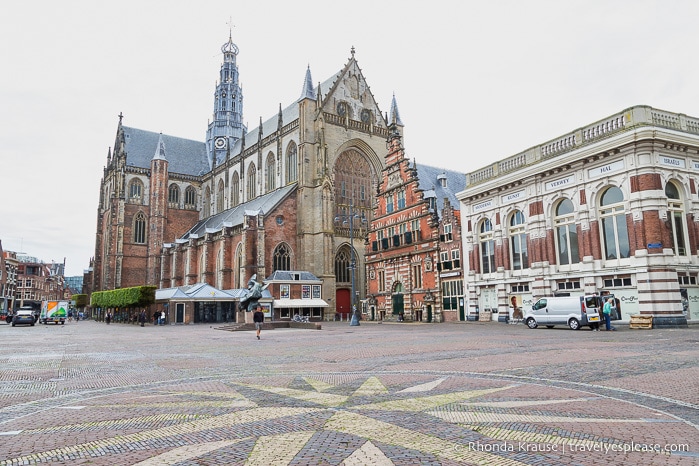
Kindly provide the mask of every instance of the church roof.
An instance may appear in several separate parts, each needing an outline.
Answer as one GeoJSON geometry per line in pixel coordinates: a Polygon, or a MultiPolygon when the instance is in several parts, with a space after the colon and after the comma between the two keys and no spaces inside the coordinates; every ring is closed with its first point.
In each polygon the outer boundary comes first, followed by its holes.
{"type": "Polygon", "coordinates": [[[230,227],[243,224],[246,215],[261,213],[265,215],[272,211],[296,188],[296,184],[291,184],[244,203],[201,220],[196,224],[177,241],[182,242],[192,238],[196,238],[201,237],[208,233],[219,231],[226,227],[230,227]]]}
{"type": "Polygon", "coordinates": [[[121,126],[124,133],[126,159],[126,165],[141,168],[150,168],[153,157],[159,147],[159,141],[161,137],[165,147],[164,157],[168,162],[168,172],[196,176],[200,176],[209,171],[205,143],[125,126],[121,126]]]}
{"type": "Polygon", "coordinates": [[[424,198],[435,197],[440,216],[444,205],[444,199],[448,198],[450,203],[454,208],[458,208],[459,202],[455,194],[466,189],[466,174],[455,171],[416,163],[415,165],[417,169],[420,189],[422,189],[424,198]]]}

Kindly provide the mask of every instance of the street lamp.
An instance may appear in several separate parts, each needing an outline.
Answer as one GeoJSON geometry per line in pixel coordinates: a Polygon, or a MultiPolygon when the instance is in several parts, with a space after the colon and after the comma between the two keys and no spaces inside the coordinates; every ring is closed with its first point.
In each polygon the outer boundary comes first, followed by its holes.
{"type": "Polygon", "coordinates": [[[349,222],[350,249],[351,259],[349,268],[351,271],[351,298],[350,302],[352,311],[352,316],[350,326],[359,326],[359,311],[357,308],[355,300],[355,281],[356,259],[353,242],[354,238],[353,233],[353,225],[355,219],[361,219],[362,224],[368,222],[363,215],[361,217],[354,212],[353,200],[350,200],[349,210],[349,214],[338,214],[335,218],[336,222],[341,220],[343,224],[349,222]]]}

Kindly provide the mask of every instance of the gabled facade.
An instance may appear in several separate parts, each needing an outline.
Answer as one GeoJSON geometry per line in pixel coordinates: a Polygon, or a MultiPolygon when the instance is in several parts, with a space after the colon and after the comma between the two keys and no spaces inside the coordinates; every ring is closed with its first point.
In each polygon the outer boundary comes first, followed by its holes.
{"type": "Polygon", "coordinates": [[[377,192],[377,202],[367,239],[366,256],[367,285],[366,318],[373,320],[404,320],[426,322],[437,322],[458,320],[459,303],[464,300],[459,287],[449,288],[448,302],[443,301],[442,281],[462,281],[460,261],[453,260],[460,257],[460,228],[453,228],[459,221],[459,214],[453,208],[453,193],[463,187],[463,175],[431,167],[415,165],[411,167],[402,146],[399,120],[394,120],[388,140],[389,147],[377,192]],[[437,192],[444,195],[448,188],[447,177],[455,183],[449,196],[438,198],[437,192]],[[444,215],[440,222],[440,211],[444,215]]]}

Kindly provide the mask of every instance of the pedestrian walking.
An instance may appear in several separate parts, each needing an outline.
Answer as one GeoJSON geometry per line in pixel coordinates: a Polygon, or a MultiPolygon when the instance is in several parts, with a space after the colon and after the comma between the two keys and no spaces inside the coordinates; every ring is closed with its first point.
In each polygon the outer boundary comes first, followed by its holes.
{"type": "Polygon", "coordinates": [[[139,320],[141,328],[142,326],[143,328],[147,319],[145,309],[144,309],[140,312],[139,316],[139,320]]]}
{"type": "Polygon", "coordinates": [[[263,323],[264,323],[264,314],[260,305],[258,304],[254,312],[253,317],[253,321],[255,324],[256,332],[256,336],[259,341],[260,335],[263,323]]]}
{"type": "Polygon", "coordinates": [[[611,326],[611,320],[612,308],[615,307],[614,298],[610,297],[605,303],[603,307],[603,313],[605,320],[605,327],[606,331],[617,330],[611,326]]]}
{"type": "Polygon", "coordinates": [[[108,311],[105,317],[106,324],[110,324],[110,322],[112,318],[111,312],[109,311],[108,311]]]}

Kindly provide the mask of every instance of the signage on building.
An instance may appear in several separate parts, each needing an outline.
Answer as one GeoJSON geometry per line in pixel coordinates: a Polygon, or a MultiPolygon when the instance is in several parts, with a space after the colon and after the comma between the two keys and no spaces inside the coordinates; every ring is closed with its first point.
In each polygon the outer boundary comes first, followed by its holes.
{"type": "Polygon", "coordinates": [[[545,183],[545,191],[549,191],[557,189],[568,186],[574,183],[575,179],[575,175],[570,175],[570,176],[545,183]]]}
{"type": "Polygon", "coordinates": [[[659,159],[660,164],[670,166],[677,168],[684,168],[686,167],[684,158],[682,159],[661,155],[660,154],[659,159]]]}
{"type": "Polygon", "coordinates": [[[649,248],[647,249],[658,249],[662,248],[662,243],[648,243],[647,247],[649,248]]]}
{"type": "Polygon", "coordinates": [[[595,178],[607,175],[624,169],[624,163],[622,159],[618,161],[614,162],[595,168],[589,170],[588,174],[590,178],[595,178]]]}
{"type": "Polygon", "coordinates": [[[520,191],[504,195],[501,198],[501,204],[505,204],[519,200],[524,199],[525,199],[526,195],[526,194],[525,190],[520,190],[520,191]]]}
{"type": "Polygon", "coordinates": [[[478,203],[474,205],[473,206],[473,212],[477,212],[491,208],[493,206],[493,202],[492,199],[490,200],[478,203]]]}

